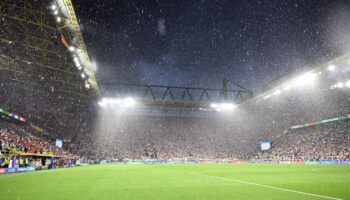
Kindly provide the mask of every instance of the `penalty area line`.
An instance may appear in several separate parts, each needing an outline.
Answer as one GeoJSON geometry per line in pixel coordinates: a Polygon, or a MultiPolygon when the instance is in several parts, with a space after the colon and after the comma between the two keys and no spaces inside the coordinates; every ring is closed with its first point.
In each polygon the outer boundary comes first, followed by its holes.
{"type": "Polygon", "coordinates": [[[327,196],[320,195],[311,193],[303,192],[300,191],[283,188],[272,186],[256,183],[252,182],[244,181],[236,179],[226,178],[221,177],[202,174],[191,172],[189,172],[187,173],[199,176],[207,177],[215,179],[218,179],[231,182],[247,184],[256,186],[261,187],[277,190],[294,193],[299,194],[316,197],[326,199],[339,200],[343,200],[343,199],[327,196]]]}

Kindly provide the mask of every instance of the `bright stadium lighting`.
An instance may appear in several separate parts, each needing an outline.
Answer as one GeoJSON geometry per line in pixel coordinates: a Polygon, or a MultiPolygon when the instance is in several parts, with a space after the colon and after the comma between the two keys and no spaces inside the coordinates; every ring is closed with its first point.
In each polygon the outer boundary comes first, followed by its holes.
{"type": "Polygon", "coordinates": [[[73,59],[77,68],[80,70],[82,69],[81,66],[81,65],[77,57],[73,57],[75,58],[73,59]]]}
{"type": "Polygon", "coordinates": [[[91,62],[92,67],[95,72],[97,72],[98,68],[97,62],[93,60],[91,62]]]}
{"type": "Polygon", "coordinates": [[[237,106],[231,103],[222,103],[221,106],[222,109],[225,110],[232,110],[236,108],[237,108],[237,106]]]}
{"type": "Polygon", "coordinates": [[[290,88],[289,84],[288,86],[287,84],[283,89],[284,91],[288,91],[290,88]]]}
{"type": "Polygon", "coordinates": [[[314,82],[315,78],[316,78],[317,74],[310,72],[308,72],[294,79],[293,84],[297,86],[303,86],[307,84],[309,84],[313,82],[314,82]]]}
{"type": "Polygon", "coordinates": [[[329,65],[327,68],[328,71],[334,71],[335,70],[335,66],[333,65],[329,65]]]}
{"type": "Polygon", "coordinates": [[[69,49],[72,53],[75,49],[74,46],[69,46],[69,49]]]}
{"type": "Polygon", "coordinates": [[[277,95],[281,94],[281,90],[278,90],[274,91],[273,95],[277,95]]]}
{"type": "Polygon", "coordinates": [[[51,9],[54,10],[56,9],[56,5],[54,3],[52,6],[51,4],[51,9]]]}
{"type": "Polygon", "coordinates": [[[345,84],[346,87],[350,87],[350,80],[348,80],[345,84]]]}
{"type": "Polygon", "coordinates": [[[214,108],[219,108],[221,106],[219,104],[213,103],[209,105],[211,106],[209,107],[214,108]]]}
{"type": "Polygon", "coordinates": [[[263,99],[267,99],[272,95],[267,95],[263,97],[263,99]]]}
{"type": "Polygon", "coordinates": [[[106,107],[108,102],[107,98],[104,98],[98,102],[98,105],[102,107],[106,107]]]}
{"type": "Polygon", "coordinates": [[[98,105],[102,107],[111,106],[128,107],[132,107],[136,104],[136,100],[132,98],[129,97],[127,98],[122,99],[118,98],[104,98],[98,102],[98,105]]]}
{"type": "Polygon", "coordinates": [[[122,104],[122,100],[118,98],[112,98],[114,99],[109,99],[109,101],[108,102],[113,105],[119,105],[119,106],[122,104]]]}
{"type": "Polygon", "coordinates": [[[336,85],[337,88],[343,88],[344,84],[342,82],[338,82],[336,85]]]}
{"type": "Polygon", "coordinates": [[[127,98],[123,99],[123,103],[122,101],[123,106],[127,107],[131,107],[135,105],[136,102],[135,101],[133,98],[127,98]]]}
{"type": "Polygon", "coordinates": [[[81,75],[82,78],[85,78],[86,76],[83,72],[81,75]]]}
{"type": "Polygon", "coordinates": [[[62,18],[61,20],[61,17],[57,17],[57,22],[61,22],[62,18]]]}
{"type": "Polygon", "coordinates": [[[79,67],[78,68],[82,66],[80,65],[79,61],[76,61],[75,64],[75,66],[79,67]]]}
{"type": "Polygon", "coordinates": [[[58,10],[55,10],[54,13],[54,15],[58,15],[58,10]]]}
{"type": "Polygon", "coordinates": [[[213,103],[209,105],[211,106],[210,107],[216,110],[217,111],[229,111],[234,109],[238,107],[234,104],[230,103],[213,103]]]}

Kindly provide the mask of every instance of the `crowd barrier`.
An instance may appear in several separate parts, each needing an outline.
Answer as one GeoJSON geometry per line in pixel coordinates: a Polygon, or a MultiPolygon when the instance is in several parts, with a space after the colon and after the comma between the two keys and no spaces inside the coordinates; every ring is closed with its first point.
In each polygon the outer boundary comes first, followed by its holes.
{"type": "Polygon", "coordinates": [[[350,164],[350,161],[332,160],[334,161],[322,160],[324,161],[305,161],[305,164],[350,164]]]}
{"type": "Polygon", "coordinates": [[[128,161],[120,162],[103,160],[99,163],[102,164],[154,164],[245,164],[249,163],[256,164],[343,164],[350,164],[350,161],[330,160],[313,161],[303,160],[253,160],[249,161],[239,160],[178,160],[174,161],[160,160],[148,160],[128,161]]]}
{"type": "Polygon", "coordinates": [[[240,160],[217,160],[203,159],[200,159],[196,160],[177,160],[173,161],[163,160],[146,160],[128,161],[120,162],[103,160],[103,161],[100,162],[100,164],[221,164],[241,164],[248,163],[248,161],[240,160]]]}
{"type": "Polygon", "coordinates": [[[253,160],[249,163],[260,164],[339,164],[344,165],[350,164],[350,161],[336,160],[321,160],[317,161],[301,160],[253,160]]]}
{"type": "MultiPolygon", "coordinates": [[[[35,167],[31,166],[29,167],[24,167],[8,168],[0,168],[0,175],[15,173],[26,172],[30,172],[37,171],[37,169],[35,167]]],[[[49,168],[42,168],[39,170],[53,170],[63,168],[71,168],[76,166],[74,165],[65,165],[61,167],[49,168]]],[[[83,165],[79,165],[79,166],[83,166],[87,164],[81,164],[83,165]]]]}
{"type": "Polygon", "coordinates": [[[28,172],[35,171],[35,168],[33,167],[22,167],[24,168],[20,167],[22,168],[0,168],[0,174],[18,173],[21,172],[28,172]]]}
{"type": "MultiPolygon", "coordinates": [[[[350,161],[332,160],[311,161],[305,160],[307,161],[301,160],[254,160],[250,161],[238,160],[178,160],[174,161],[158,160],[152,160],[130,161],[121,162],[113,161],[108,161],[104,160],[100,162],[101,165],[114,164],[245,164],[249,163],[256,164],[304,164],[312,165],[321,164],[346,165],[350,165],[350,161]]],[[[22,167],[18,168],[0,168],[0,175],[14,173],[27,172],[31,172],[37,170],[33,167],[22,167]]],[[[67,166],[62,167],[65,168],[75,167],[73,166],[67,166]]],[[[84,166],[88,164],[82,164],[79,166],[84,166]]]]}

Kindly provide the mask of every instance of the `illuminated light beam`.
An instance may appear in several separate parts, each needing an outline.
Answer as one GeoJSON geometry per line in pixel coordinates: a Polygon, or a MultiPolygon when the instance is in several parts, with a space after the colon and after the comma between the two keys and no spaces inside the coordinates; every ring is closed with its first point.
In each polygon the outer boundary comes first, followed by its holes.
{"type": "Polygon", "coordinates": [[[350,86],[350,80],[348,80],[345,84],[345,86],[349,88],[350,86]]]}
{"type": "Polygon", "coordinates": [[[263,97],[263,99],[267,99],[270,98],[271,95],[267,95],[263,97]]]}
{"type": "Polygon", "coordinates": [[[315,81],[317,74],[316,74],[312,72],[308,72],[298,77],[293,80],[293,85],[298,86],[303,86],[307,84],[313,83],[315,81]]]}
{"type": "Polygon", "coordinates": [[[237,108],[237,106],[231,103],[223,103],[221,106],[222,109],[227,110],[232,110],[236,108],[237,108]]]}
{"type": "Polygon", "coordinates": [[[332,64],[328,66],[327,69],[329,71],[334,71],[336,67],[334,66],[336,65],[332,65],[332,64]]]}
{"type": "Polygon", "coordinates": [[[127,98],[123,99],[122,104],[123,106],[127,107],[131,107],[135,105],[136,103],[136,101],[132,98],[128,97],[130,98],[127,98]]]}
{"type": "Polygon", "coordinates": [[[338,82],[336,85],[337,88],[343,88],[344,84],[342,82],[338,82]]]}
{"type": "Polygon", "coordinates": [[[277,95],[281,94],[281,90],[278,90],[274,91],[273,95],[277,95]]]}
{"type": "Polygon", "coordinates": [[[214,108],[219,108],[221,106],[219,104],[213,103],[209,105],[211,106],[209,107],[214,108]]]}
{"type": "Polygon", "coordinates": [[[102,107],[112,106],[127,107],[132,107],[136,105],[136,100],[130,97],[127,97],[123,99],[117,98],[104,98],[98,102],[98,105],[102,107]]]}
{"type": "Polygon", "coordinates": [[[283,90],[286,91],[290,90],[291,87],[288,85],[287,85],[283,87],[283,90]]]}
{"type": "Polygon", "coordinates": [[[237,108],[237,105],[230,103],[214,103],[210,104],[210,107],[217,111],[231,111],[237,108]]]}

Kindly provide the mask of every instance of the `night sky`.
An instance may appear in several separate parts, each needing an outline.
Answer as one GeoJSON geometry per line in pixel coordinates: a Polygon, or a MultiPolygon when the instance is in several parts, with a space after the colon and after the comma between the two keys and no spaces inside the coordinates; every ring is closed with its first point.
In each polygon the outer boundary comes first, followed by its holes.
{"type": "Polygon", "coordinates": [[[259,92],[264,84],[285,71],[300,65],[314,65],[328,60],[344,53],[349,49],[350,37],[350,1],[322,0],[293,1],[273,0],[260,1],[246,0],[235,1],[231,0],[156,1],[114,0],[73,0],[91,59],[97,66],[96,74],[98,81],[128,83],[153,84],[219,88],[223,77],[234,81],[254,90],[255,93],[259,92]]]}

